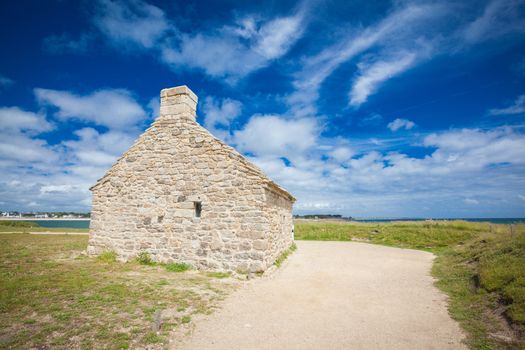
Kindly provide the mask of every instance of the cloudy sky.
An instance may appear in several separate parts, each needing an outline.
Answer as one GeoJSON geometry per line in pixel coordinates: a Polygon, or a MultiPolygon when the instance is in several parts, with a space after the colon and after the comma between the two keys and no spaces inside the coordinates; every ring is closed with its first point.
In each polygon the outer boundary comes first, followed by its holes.
{"type": "Polygon", "coordinates": [[[235,147],[296,196],[295,213],[333,213],[361,217],[525,217],[525,0],[437,1],[251,1],[93,1],[2,1],[0,12],[0,210],[58,210],[87,211],[90,207],[90,187],[158,114],[159,89],[186,84],[199,96],[198,121],[217,137],[235,147]]]}

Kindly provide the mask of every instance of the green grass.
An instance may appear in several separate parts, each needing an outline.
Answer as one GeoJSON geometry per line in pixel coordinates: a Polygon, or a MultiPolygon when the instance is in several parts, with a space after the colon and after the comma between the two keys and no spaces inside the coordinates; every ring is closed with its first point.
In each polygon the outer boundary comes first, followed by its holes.
{"type": "Polygon", "coordinates": [[[155,333],[154,332],[150,332],[145,336],[144,341],[147,344],[152,344],[159,343],[163,342],[163,338],[155,333]]]}
{"type": "Polygon", "coordinates": [[[186,263],[170,263],[165,265],[166,270],[170,272],[183,272],[191,269],[192,267],[192,266],[186,263]]]}
{"type": "Polygon", "coordinates": [[[459,221],[439,222],[402,222],[374,224],[369,223],[354,223],[314,222],[302,221],[295,224],[295,238],[306,240],[321,240],[354,241],[430,251],[437,255],[432,271],[437,280],[436,285],[449,296],[449,311],[452,317],[458,321],[467,333],[467,343],[471,349],[525,349],[525,225],[516,225],[515,234],[511,237],[510,226],[459,221]],[[513,334],[514,341],[504,340],[509,334],[513,334]]]}
{"type": "Polygon", "coordinates": [[[16,228],[30,228],[39,227],[40,225],[36,223],[32,222],[22,221],[8,221],[0,220],[0,227],[5,228],[5,227],[16,228]]]}
{"type": "Polygon", "coordinates": [[[208,277],[217,278],[219,279],[231,277],[232,273],[230,272],[207,272],[206,274],[208,277]]]}
{"type": "Polygon", "coordinates": [[[115,253],[107,252],[97,258],[86,257],[80,253],[86,249],[88,237],[76,235],[32,235],[18,233],[0,235],[0,349],[37,348],[68,349],[75,348],[102,349],[146,348],[147,344],[166,344],[170,330],[161,329],[161,334],[150,333],[156,310],[172,308],[180,309],[183,315],[175,315],[164,323],[175,326],[183,322],[178,318],[196,313],[209,313],[234,287],[235,283],[223,283],[204,274],[170,273],[162,266],[142,265],[136,262],[124,263],[115,262],[115,253]]]}
{"type": "Polygon", "coordinates": [[[98,256],[97,259],[102,262],[109,263],[113,263],[117,261],[117,253],[113,251],[106,251],[98,256]]]}
{"type": "Polygon", "coordinates": [[[144,252],[141,252],[137,255],[136,260],[139,264],[149,266],[153,266],[157,263],[154,262],[149,254],[149,253],[142,251],[144,252]]]}
{"type": "Polygon", "coordinates": [[[296,244],[294,243],[292,243],[292,244],[289,248],[279,255],[274,263],[277,267],[280,267],[285,260],[286,260],[288,256],[294,252],[297,248],[296,244]]]}
{"type": "Polygon", "coordinates": [[[426,250],[435,252],[461,242],[488,230],[488,224],[482,223],[472,223],[461,221],[451,221],[449,222],[404,222],[371,224],[363,223],[305,222],[296,224],[295,233],[295,239],[304,240],[326,240],[349,241],[362,241],[398,247],[426,250]]]}

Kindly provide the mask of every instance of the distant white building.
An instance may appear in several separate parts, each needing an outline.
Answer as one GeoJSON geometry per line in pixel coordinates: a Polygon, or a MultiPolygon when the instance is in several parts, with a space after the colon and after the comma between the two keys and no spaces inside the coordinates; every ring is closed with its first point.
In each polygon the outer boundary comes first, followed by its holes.
{"type": "Polygon", "coordinates": [[[20,218],[22,217],[20,213],[8,212],[2,212],[1,215],[2,217],[7,218],[20,218]]]}

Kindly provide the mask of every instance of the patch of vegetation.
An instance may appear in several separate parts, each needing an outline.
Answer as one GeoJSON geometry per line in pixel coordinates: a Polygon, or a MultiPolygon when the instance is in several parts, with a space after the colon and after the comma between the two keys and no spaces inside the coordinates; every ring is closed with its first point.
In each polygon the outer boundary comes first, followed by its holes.
{"type": "Polygon", "coordinates": [[[145,336],[144,341],[147,344],[152,344],[159,343],[163,342],[163,338],[155,333],[154,332],[150,332],[145,336]]]}
{"type": "Polygon", "coordinates": [[[0,220],[0,227],[8,227],[13,228],[11,227],[18,228],[29,228],[40,227],[40,225],[34,222],[20,221],[8,221],[0,220]]]}
{"type": "Polygon", "coordinates": [[[187,315],[183,316],[181,319],[181,323],[185,324],[191,322],[191,316],[187,315]]]}
{"type": "Polygon", "coordinates": [[[360,223],[356,222],[346,223],[331,223],[314,222],[296,223],[295,228],[295,239],[304,240],[354,241],[360,241],[398,247],[425,250],[435,252],[471,238],[487,230],[489,224],[483,223],[471,223],[463,221],[457,221],[443,222],[435,221],[433,222],[406,222],[384,223],[360,223]]]}
{"type": "Polygon", "coordinates": [[[231,277],[232,273],[230,272],[207,272],[206,274],[208,277],[217,278],[219,279],[231,277]]]}
{"type": "Polygon", "coordinates": [[[469,334],[469,342],[473,348],[483,349],[488,348],[500,349],[513,348],[525,349],[525,229],[521,228],[513,238],[507,232],[487,232],[461,245],[456,246],[440,255],[436,260],[433,270],[434,275],[439,278],[437,285],[451,296],[450,307],[451,315],[460,321],[469,334]]]}
{"type": "Polygon", "coordinates": [[[288,256],[296,250],[297,250],[297,245],[294,243],[292,243],[292,244],[289,248],[279,255],[274,263],[277,267],[280,267],[285,260],[286,260],[288,256]]]}
{"type": "Polygon", "coordinates": [[[99,255],[97,258],[99,261],[107,263],[112,263],[116,262],[117,257],[117,253],[113,251],[106,251],[99,255]]]}
{"type": "Polygon", "coordinates": [[[137,255],[136,260],[139,264],[143,265],[152,266],[156,264],[151,258],[150,254],[148,252],[142,251],[144,252],[141,252],[137,255]]]}
{"type": "Polygon", "coordinates": [[[189,264],[185,263],[170,263],[165,265],[166,270],[170,272],[183,272],[191,269],[193,267],[189,264]]]}
{"type": "Polygon", "coordinates": [[[333,223],[313,222],[295,223],[295,239],[319,240],[357,241],[430,251],[437,255],[432,272],[437,279],[436,285],[449,295],[449,310],[453,318],[457,320],[468,334],[467,343],[471,349],[525,349],[525,225],[516,225],[512,236],[509,225],[500,225],[459,221],[439,222],[351,223],[333,223]]]}
{"type": "MultiPolygon", "coordinates": [[[[237,284],[218,281],[203,274],[172,274],[160,266],[145,266],[134,262],[126,263],[113,262],[113,254],[105,254],[103,258],[90,258],[80,254],[86,249],[88,237],[79,235],[29,235],[19,234],[0,234],[0,329],[0,348],[15,349],[23,348],[62,349],[107,349],[146,348],[147,344],[156,344],[164,348],[170,330],[162,330],[161,334],[150,334],[157,310],[174,308],[193,313],[207,313],[237,284]]],[[[169,319],[164,320],[166,324],[177,324],[181,323],[178,314],[169,319]]]]}

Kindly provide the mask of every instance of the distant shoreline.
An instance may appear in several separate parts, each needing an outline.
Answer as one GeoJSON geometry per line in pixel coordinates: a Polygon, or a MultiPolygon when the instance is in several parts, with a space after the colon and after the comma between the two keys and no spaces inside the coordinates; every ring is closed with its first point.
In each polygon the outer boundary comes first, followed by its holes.
{"type": "Polygon", "coordinates": [[[0,221],[88,221],[91,219],[89,218],[29,218],[25,217],[21,218],[15,217],[17,218],[0,217],[0,221]]]}

